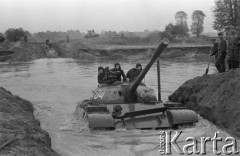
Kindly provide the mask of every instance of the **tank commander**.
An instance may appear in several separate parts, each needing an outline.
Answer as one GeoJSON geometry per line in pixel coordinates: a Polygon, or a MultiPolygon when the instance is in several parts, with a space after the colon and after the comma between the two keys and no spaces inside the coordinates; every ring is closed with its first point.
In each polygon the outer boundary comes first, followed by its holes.
{"type": "Polygon", "coordinates": [[[106,67],[105,69],[101,66],[99,67],[98,68],[98,83],[100,84],[104,84],[106,85],[114,83],[116,80],[115,81],[116,77],[110,72],[109,67],[106,67]]]}
{"type": "Polygon", "coordinates": [[[122,82],[117,80],[117,72],[112,72],[114,71],[109,70],[109,67],[106,67],[105,70],[106,81],[103,83],[110,85],[115,85],[122,84],[122,82]]]}
{"type": "Polygon", "coordinates": [[[142,67],[140,63],[138,63],[137,65],[136,63],[136,68],[134,68],[130,69],[127,73],[127,77],[129,80],[129,82],[134,81],[138,76],[141,72],[142,71],[142,67]]]}
{"type": "Polygon", "coordinates": [[[219,39],[218,40],[218,50],[217,54],[216,67],[219,72],[220,73],[225,72],[225,60],[226,56],[227,44],[223,37],[223,32],[219,32],[218,35],[219,39]]]}
{"type": "Polygon", "coordinates": [[[111,71],[112,72],[116,75],[116,81],[120,81],[121,82],[122,78],[121,80],[121,76],[123,78],[123,82],[126,82],[126,77],[124,72],[121,68],[120,64],[119,63],[115,63],[113,70],[112,68],[111,71]]]}
{"type": "Polygon", "coordinates": [[[109,70],[109,67],[105,67],[105,70],[101,65],[98,69],[98,83],[100,84],[111,85],[115,85],[122,84],[122,82],[117,80],[117,72],[116,72],[109,70]]]}
{"type": "Polygon", "coordinates": [[[103,84],[106,80],[105,72],[103,67],[101,66],[99,67],[98,68],[98,82],[99,84],[103,84]]]}

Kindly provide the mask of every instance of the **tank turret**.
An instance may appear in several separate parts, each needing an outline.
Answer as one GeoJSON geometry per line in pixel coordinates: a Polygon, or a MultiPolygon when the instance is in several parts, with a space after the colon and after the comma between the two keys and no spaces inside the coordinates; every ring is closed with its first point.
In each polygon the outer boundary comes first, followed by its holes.
{"type": "Polygon", "coordinates": [[[96,89],[93,93],[93,97],[89,100],[94,104],[111,104],[136,103],[149,103],[156,102],[157,100],[154,90],[141,83],[143,79],[154,63],[162,53],[167,46],[169,42],[166,38],[160,44],[154,53],[150,60],[145,67],[138,76],[135,81],[129,83],[125,83],[118,85],[110,85],[102,87],[101,86],[96,89]]]}

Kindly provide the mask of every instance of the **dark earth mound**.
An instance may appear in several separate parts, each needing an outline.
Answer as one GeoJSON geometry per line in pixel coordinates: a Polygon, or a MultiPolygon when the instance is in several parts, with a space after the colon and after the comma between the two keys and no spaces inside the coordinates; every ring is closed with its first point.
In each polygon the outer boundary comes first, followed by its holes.
{"type": "Polygon", "coordinates": [[[187,81],[181,86],[170,96],[169,95],[169,100],[176,102],[180,102],[199,113],[200,115],[219,126],[219,127],[224,129],[235,136],[240,137],[240,69],[236,69],[238,70],[233,70],[220,74],[206,75],[192,79],[187,81]]]}
{"type": "Polygon", "coordinates": [[[0,88],[0,155],[9,156],[23,156],[27,155],[28,156],[58,156],[58,154],[51,149],[51,140],[48,133],[46,131],[42,130],[40,126],[40,122],[34,118],[33,113],[33,107],[31,103],[14,95],[10,92],[1,87],[0,88]]]}
{"type": "MultiPolygon", "coordinates": [[[[124,45],[118,46],[120,45],[114,45],[108,46],[106,45],[102,46],[86,43],[82,41],[77,41],[68,43],[64,42],[51,43],[49,46],[44,43],[28,43],[20,41],[18,42],[5,42],[0,44],[0,52],[7,51],[14,51],[14,53],[5,57],[0,58],[0,62],[11,61],[29,61],[38,59],[43,58],[50,58],[54,57],[71,58],[82,60],[106,60],[137,59],[135,60],[150,58],[157,45],[149,47],[150,46],[144,46],[136,45],[130,46],[124,45]]],[[[161,56],[161,58],[168,59],[174,59],[179,58],[203,60],[207,60],[209,51],[209,45],[196,45],[188,46],[190,45],[173,46],[169,45],[161,56]]]]}

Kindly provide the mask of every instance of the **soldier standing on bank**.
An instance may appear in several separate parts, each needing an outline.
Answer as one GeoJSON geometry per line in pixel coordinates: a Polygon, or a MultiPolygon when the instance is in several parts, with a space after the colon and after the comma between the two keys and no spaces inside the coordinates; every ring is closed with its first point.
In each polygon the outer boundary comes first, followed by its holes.
{"type": "Polygon", "coordinates": [[[216,39],[211,39],[211,44],[212,42],[211,48],[211,52],[210,56],[214,56],[215,54],[215,58],[217,61],[218,53],[218,43],[216,39]]]}
{"type": "Polygon", "coordinates": [[[223,37],[223,32],[219,32],[218,35],[219,38],[218,43],[218,50],[216,63],[216,67],[220,74],[221,73],[226,71],[225,68],[225,60],[226,56],[227,44],[223,37]]]}
{"type": "Polygon", "coordinates": [[[229,51],[228,52],[229,56],[228,60],[229,70],[231,69],[235,69],[239,67],[239,44],[240,46],[239,40],[240,42],[238,34],[234,31],[232,31],[229,39],[229,49],[228,47],[229,51]]]}

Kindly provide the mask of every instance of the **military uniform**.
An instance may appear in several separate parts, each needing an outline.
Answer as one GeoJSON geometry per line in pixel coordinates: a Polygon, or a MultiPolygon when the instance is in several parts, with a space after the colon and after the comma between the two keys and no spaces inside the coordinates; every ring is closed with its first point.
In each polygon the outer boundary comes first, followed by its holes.
{"type": "MultiPolygon", "coordinates": [[[[226,56],[227,44],[226,42],[223,38],[218,40],[218,45],[217,58],[216,63],[215,65],[217,69],[219,72],[220,73],[227,71],[225,69],[225,60],[226,56]]],[[[219,35],[222,35],[222,33],[219,33],[219,35]]]]}
{"type": "Polygon", "coordinates": [[[98,83],[101,84],[105,84],[110,85],[111,83],[111,85],[116,82],[118,81],[117,78],[116,72],[114,72],[108,69],[110,68],[106,67],[105,70],[101,65],[98,69],[98,72],[100,69],[104,71],[101,73],[99,72],[98,77],[98,83]]]}
{"type": "Polygon", "coordinates": [[[217,61],[218,53],[218,43],[215,42],[215,44],[214,42],[211,48],[211,56],[214,56],[215,54],[215,58],[217,61]]]}
{"type": "Polygon", "coordinates": [[[101,65],[98,69],[98,71],[101,70],[104,72],[98,74],[98,83],[101,84],[105,82],[106,80],[106,75],[103,67],[101,65]]]}
{"type": "Polygon", "coordinates": [[[123,82],[126,82],[126,77],[124,72],[121,68],[119,69],[114,68],[110,70],[112,71],[111,72],[116,75],[116,79],[117,81],[121,81],[122,80],[121,77],[123,77],[123,82]]]}
{"type": "Polygon", "coordinates": [[[114,72],[110,71],[108,67],[106,67],[105,70],[105,75],[106,79],[105,79],[104,83],[109,84],[111,84],[117,81],[117,76],[114,72]]]}
{"type": "Polygon", "coordinates": [[[98,83],[101,84],[105,82],[106,80],[105,73],[103,72],[104,73],[99,73],[98,76],[98,83]]]}
{"type": "Polygon", "coordinates": [[[115,63],[113,70],[112,68],[110,72],[115,75],[116,79],[116,81],[121,81],[122,80],[121,77],[123,77],[123,82],[126,82],[126,77],[124,72],[121,68],[120,64],[119,63],[115,63]],[[119,68],[117,69],[116,67],[118,64],[119,68]]]}
{"type": "Polygon", "coordinates": [[[137,63],[136,66],[136,68],[134,68],[130,69],[127,73],[127,78],[129,78],[130,82],[136,79],[141,72],[142,71],[142,67],[140,63],[137,63]],[[138,69],[139,66],[141,69],[138,69]]]}
{"type": "Polygon", "coordinates": [[[131,69],[127,72],[127,78],[129,78],[130,82],[136,79],[141,72],[142,71],[136,68],[133,68],[131,69]]]}
{"type": "Polygon", "coordinates": [[[229,69],[234,69],[238,68],[239,64],[239,44],[240,46],[239,42],[240,40],[238,36],[231,36],[229,40],[229,57],[228,61],[229,69]]]}

